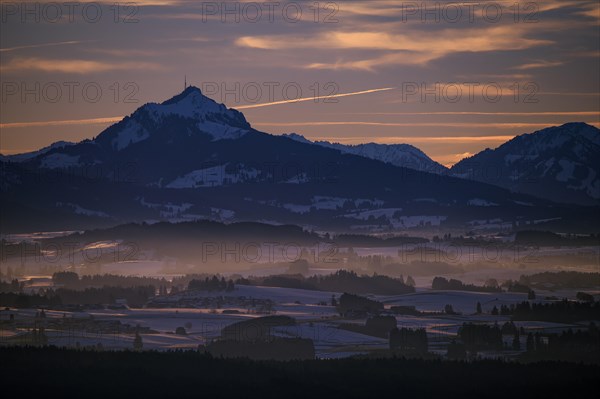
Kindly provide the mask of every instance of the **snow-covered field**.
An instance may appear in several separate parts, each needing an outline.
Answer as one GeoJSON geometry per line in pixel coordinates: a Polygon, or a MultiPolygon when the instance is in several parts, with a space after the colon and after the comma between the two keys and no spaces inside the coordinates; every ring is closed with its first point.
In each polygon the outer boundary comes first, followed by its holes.
{"type": "MultiPolygon", "coordinates": [[[[388,348],[387,339],[367,335],[339,328],[341,324],[364,324],[366,319],[342,319],[330,303],[333,294],[339,298],[340,293],[271,287],[243,286],[238,285],[233,292],[225,293],[198,292],[185,294],[186,299],[225,295],[229,297],[274,301],[273,314],[290,316],[296,319],[296,326],[276,327],[273,332],[277,336],[311,338],[314,342],[317,356],[323,358],[342,357],[388,348]]],[[[142,333],[144,348],[162,350],[178,348],[194,348],[208,343],[219,336],[222,328],[235,322],[264,315],[242,306],[225,305],[220,308],[154,308],[109,310],[92,310],[81,312],[47,311],[47,318],[72,318],[99,322],[113,320],[135,327],[150,328],[154,333],[142,333]],[[179,326],[186,329],[187,335],[178,335],[174,332],[179,326]]],[[[414,316],[396,316],[398,327],[425,328],[428,333],[431,351],[443,353],[445,345],[455,336],[459,327],[465,322],[505,323],[510,318],[506,316],[493,316],[488,313],[493,306],[508,305],[526,300],[526,294],[516,293],[488,293],[453,291],[434,291],[420,287],[415,294],[385,296],[375,295],[369,296],[384,303],[387,307],[395,305],[414,306],[422,312],[435,312],[430,315],[414,316]],[[459,315],[449,315],[441,312],[446,304],[450,304],[459,315]],[[482,303],[484,314],[475,314],[476,302],[482,303]]],[[[132,349],[134,334],[88,332],[76,329],[59,331],[50,329],[46,331],[50,344],[62,346],[76,346],[85,347],[101,345],[105,349],[132,349]]],[[[573,326],[559,323],[533,322],[516,322],[517,326],[530,330],[560,331],[573,326]]],[[[10,314],[14,314],[17,320],[33,319],[37,309],[11,309],[0,311],[0,320],[7,320],[10,314]]],[[[26,329],[3,330],[0,336],[0,344],[6,343],[13,336],[26,333],[26,329]]]]}

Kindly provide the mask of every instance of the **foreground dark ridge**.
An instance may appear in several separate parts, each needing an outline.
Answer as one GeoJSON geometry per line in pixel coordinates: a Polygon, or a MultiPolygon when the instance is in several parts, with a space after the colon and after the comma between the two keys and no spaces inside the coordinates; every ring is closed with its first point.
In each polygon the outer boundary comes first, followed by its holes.
{"type": "Polygon", "coordinates": [[[597,389],[597,377],[600,373],[600,367],[560,362],[544,362],[525,364],[490,361],[458,362],[454,361],[391,359],[357,359],[294,361],[285,362],[218,359],[192,351],[182,352],[107,352],[81,351],[53,348],[0,348],[0,372],[5,383],[17,390],[26,389],[28,396],[34,397],[40,394],[62,397],[142,398],[157,397],[212,397],[294,398],[299,397],[349,398],[379,397],[508,398],[533,397],[556,398],[576,397],[578,393],[593,392],[597,389]]]}

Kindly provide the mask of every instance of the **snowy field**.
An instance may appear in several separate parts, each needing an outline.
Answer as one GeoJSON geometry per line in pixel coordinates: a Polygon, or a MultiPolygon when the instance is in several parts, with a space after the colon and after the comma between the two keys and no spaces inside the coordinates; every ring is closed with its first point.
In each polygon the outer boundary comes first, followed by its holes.
{"type": "MultiPolygon", "coordinates": [[[[274,302],[273,314],[290,316],[296,319],[296,326],[276,327],[273,334],[284,337],[300,337],[313,339],[317,357],[328,358],[350,356],[388,348],[387,339],[367,335],[339,328],[342,323],[364,324],[366,319],[342,319],[330,303],[332,294],[339,298],[340,293],[271,287],[237,286],[235,290],[223,295],[261,300],[269,299],[274,302]],[[328,305],[318,305],[325,301],[328,305]]],[[[220,308],[184,308],[93,310],[81,312],[47,311],[47,319],[58,318],[92,319],[99,322],[117,320],[123,325],[127,324],[133,327],[149,328],[153,333],[142,332],[144,348],[162,350],[181,348],[196,348],[218,337],[222,328],[236,322],[264,315],[240,306],[224,306],[220,308]],[[184,327],[187,335],[177,335],[174,331],[179,327],[184,327]]],[[[398,327],[425,328],[428,334],[431,351],[443,353],[445,346],[454,337],[459,327],[465,322],[505,323],[510,317],[475,313],[476,303],[481,302],[484,312],[489,312],[493,306],[508,305],[526,300],[526,294],[516,293],[486,293],[455,291],[434,291],[420,287],[415,294],[384,296],[369,296],[384,303],[387,308],[394,305],[414,306],[421,312],[435,312],[430,315],[414,316],[396,316],[398,327]],[[446,304],[450,304],[459,315],[449,315],[441,312],[446,304]]],[[[100,345],[106,349],[132,349],[134,333],[99,333],[73,329],[68,331],[47,329],[46,334],[51,344],[62,346],[87,347],[100,345]]],[[[564,329],[577,326],[558,323],[534,322],[516,322],[517,326],[533,331],[559,332],[564,329]]],[[[0,320],[7,320],[10,314],[14,314],[17,320],[33,320],[37,309],[11,309],[0,311],[0,320]]],[[[5,344],[12,337],[27,333],[27,328],[11,331],[1,330],[0,344],[5,344]]],[[[200,299],[221,294],[196,292],[185,297],[194,296],[200,299]]]]}

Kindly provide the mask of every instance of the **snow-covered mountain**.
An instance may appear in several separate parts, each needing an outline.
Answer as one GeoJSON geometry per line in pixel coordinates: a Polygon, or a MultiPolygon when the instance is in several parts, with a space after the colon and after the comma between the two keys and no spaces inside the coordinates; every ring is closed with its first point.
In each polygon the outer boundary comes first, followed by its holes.
{"type": "Polygon", "coordinates": [[[303,136],[295,133],[285,134],[283,135],[301,142],[310,143],[338,150],[342,152],[357,155],[391,164],[397,166],[433,173],[443,173],[447,172],[447,168],[440,164],[434,161],[418,148],[408,144],[389,144],[368,143],[353,145],[347,145],[325,141],[310,141],[303,136]]]}
{"type": "Polygon", "coordinates": [[[498,185],[519,192],[526,193],[560,202],[593,205],[600,205],[600,129],[584,123],[569,123],[561,126],[550,127],[530,134],[522,134],[493,150],[487,149],[454,165],[450,172],[455,176],[498,185]]]}
{"type": "Polygon", "coordinates": [[[190,86],[180,94],[160,104],[150,103],[141,107],[129,117],[99,135],[95,142],[99,144],[109,143],[112,148],[120,151],[132,144],[147,140],[150,136],[150,132],[155,132],[171,124],[185,125],[186,134],[193,134],[208,135],[213,140],[231,139],[240,137],[249,131],[250,126],[241,113],[234,109],[229,109],[224,105],[218,103],[202,94],[199,89],[190,86]]]}
{"type": "MultiPolygon", "coordinates": [[[[521,223],[546,223],[550,221],[581,221],[596,226],[584,211],[576,207],[557,205],[548,201],[479,182],[394,165],[395,155],[379,147],[365,146],[360,155],[335,147],[253,130],[242,114],[204,96],[198,88],[191,87],[161,104],[147,104],[99,134],[95,139],[49,149],[20,162],[1,160],[2,172],[0,203],[3,213],[2,228],[9,231],[50,231],[107,226],[128,222],[151,221],[185,221],[201,219],[224,221],[266,221],[345,231],[394,231],[418,228],[509,229],[521,223]]],[[[403,152],[424,162],[420,150],[403,152]]]]}

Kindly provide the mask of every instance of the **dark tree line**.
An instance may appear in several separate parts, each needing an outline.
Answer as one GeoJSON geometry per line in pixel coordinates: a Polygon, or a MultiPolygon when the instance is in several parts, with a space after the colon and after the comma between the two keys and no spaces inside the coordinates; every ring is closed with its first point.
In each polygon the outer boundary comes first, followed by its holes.
{"type": "Polygon", "coordinates": [[[600,302],[577,302],[564,300],[551,303],[537,303],[523,302],[510,307],[510,313],[513,320],[532,320],[558,322],[571,322],[585,320],[600,320],[600,302]]]}
{"type": "Polygon", "coordinates": [[[402,294],[415,292],[415,288],[407,284],[403,280],[375,274],[371,276],[363,275],[359,275],[352,271],[338,270],[336,273],[322,276],[313,276],[308,278],[309,282],[314,284],[320,290],[338,292],[351,292],[359,294],[370,293],[384,295],[402,294]]]}
{"type": "Polygon", "coordinates": [[[115,304],[117,299],[125,299],[128,305],[134,307],[141,307],[151,298],[155,296],[156,288],[153,286],[139,286],[137,287],[115,287],[87,288],[83,290],[76,290],[63,288],[46,290],[43,294],[32,294],[0,293],[0,306],[5,306],[21,308],[38,307],[52,307],[64,305],[78,305],[115,304]]]}
{"type": "Polygon", "coordinates": [[[62,305],[62,301],[60,297],[47,295],[31,294],[8,292],[10,293],[4,292],[0,294],[0,306],[5,307],[23,308],[42,307],[52,307],[62,305]]]}
{"type": "Polygon", "coordinates": [[[390,332],[397,327],[397,319],[393,316],[375,315],[367,319],[364,325],[356,324],[358,323],[343,323],[338,327],[342,329],[355,332],[362,334],[388,339],[390,336],[390,332]]]}
{"type": "Polygon", "coordinates": [[[559,334],[554,334],[528,333],[526,341],[526,352],[522,357],[532,360],[545,360],[550,359],[561,360],[584,361],[596,363],[600,363],[600,331],[594,322],[591,322],[587,330],[579,330],[575,331],[569,329],[559,334]]]}
{"type": "Polygon", "coordinates": [[[509,292],[530,293],[531,289],[530,287],[519,282],[511,280],[507,280],[507,281],[503,283],[503,285],[507,290],[509,292]]]}
{"type": "Polygon", "coordinates": [[[77,273],[69,271],[55,272],[52,277],[53,283],[64,288],[73,289],[98,288],[107,286],[114,287],[119,287],[156,286],[170,286],[169,281],[163,278],[159,278],[132,276],[125,276],[108,274],[98,275],[87,275],[79,276],[77,273]]]}
{"type": "Polygon", "coordinates": [[[502,349],[503,345],[502,336],[502,331],[496,322],[493,326],[482,324],[464,323],[458,330],[458,338],[470,349],[502,349]]]}
{"type": "Polygon", "coordinates": [[[398,398],[400,392],[406,397],[453,398],[478,397],[482,398],[501,399],[512,397],[551,398],[572,398],[576,392],[596,392],[600,366],[571,363],[545,362],[526,364],[493,360],[465,362],[397,358],[287,361],[251,361],[247,359],[223,359],[194,351],[157,352],[70,350],[54,348],[16,348],[0,347],[0,373],[9,385],[26,388],[28,396],[37,397],[47,396],[49,387],[61,393],[62,397],[81,397],[83,392],[86,398],[152,398],[187,397],[199,391],[203,397],[218,398],[247,397],[280,398],[322,397],[331,399],[372,398],[376,389],[378,398],[398,398]],[[503,383],[508,378],[511,383],[503,383]]]}
{"type": "Polygon", "coordinates": [[[521,275],[518,282],[523,285],[536,287],[537,286],[545,288],[551,286],[555,289],[587,289],[600,287],[600,273],[591,273],[571,271],[562,271],[558,272],[545,272],[528,275],[521,275]]]}
{"type": "Polygon", "coordinates": [[[428,340],[425,328],[414,329],[402,328],[393,328],[389,334],[389,344],[391,350],[398,350],[404,353],[422,354],[426,354],[428,350],[428,340]]]}
{"type": "Polygon", "coordinates": [[[597,234],[592,234],[584,236],[567,234],[568,235],[562,235],[548,231],[527,230],[525,231],[518,231],[515,235],[515,244],[531,246],[531,245],[544,246],[575,246],[600,245],[600,236],[597,234]]]}
{"type": "Polygon", "coordinates": [[[83,290],[57,289],[54,294],[62,299],[63,304],[73,304],[77,305],[94,304],[115,304],[117,299],[125,299],[128,305],[134,307],[141,307],[151,298],[155,296],[156,290],[155,286],[149,286],[125,287],[115,287],[87,288],[83,290]]]}
{"type": "Polygon", "coordinates": [[[384,295],[402,294],[415,292],[414,287],[404,282],[403,279],[374,274],[373,276],[363,275],[359,275],[353,271],[339,270],[332,274],[320,276],[317,275],[306,278],[301,275],[282,275],[262,277],[252,277],[248,279],[240,279],[236,281],[237,284],[270,286],[274,287],[295,288],[323,291],[346,292],[357,294],[363,294],[370,293],[384,295]]]}
{"type": "Polygon", "coordinates": [[[512,314],[514,310],[515,306],[516,305],[512,305],[508,306],[506,305],[501,305],[499,309],[495,304],[491,311],[491,314],[496,316],[498,315],[507,316],[512,314]]]}
{"type": "Polygon", "coordinates": [[[224,277],[219,278],[216,276],[212,276],[212,278],[207,277],[204,279],[192,279],[188,284],[188,290],[195,290],[218,291],[225,291],[230,292],[235,289],[235,285],[232,279],[226,281],[224,277]]]}
{"type": "Polygon", "coordinates": [[[502,292],[501,288],[494,286],[478,286],[471,284],[466,284],[456,279],[448,279],[441,277],[435,277],[432,282],[432,289],[437,290],[458,290],[463,291],[486,292],[502,292]]]}
{"type": "Polygon", "coordinates": [[[0,282],[0,293],[18,293],[22,291],[23,285],[22,283],[18,283],[20,282],[16,279],[14,279],[9,282],[1,281],[0,282]]]}
{"type": "Polygon", "coordinates": [[[353,312],[363,314],[369,313],[372,314],[377,314],[381,312],[384,308],[383,303],[373,300],[357,295],[347,293],[343,293],[340,297],[338,303],[337,309],[340,314],[345,314],[349,312],[353,312]]]}
{"type": "Polygon", "coordinates": [[[594,302],[594,300],[595,300],[593,295],[583,292],[577,292],[576,297],[577,300],[587,302],[594,302]]]}

